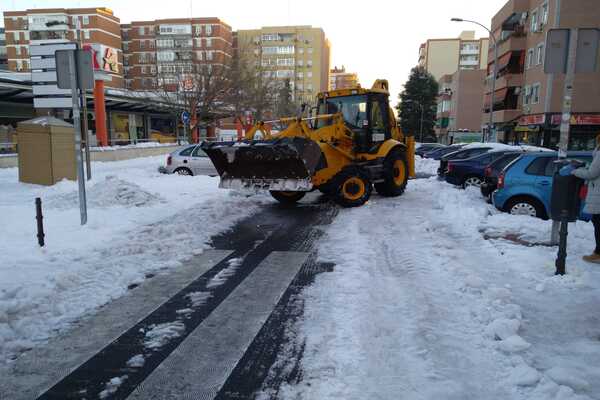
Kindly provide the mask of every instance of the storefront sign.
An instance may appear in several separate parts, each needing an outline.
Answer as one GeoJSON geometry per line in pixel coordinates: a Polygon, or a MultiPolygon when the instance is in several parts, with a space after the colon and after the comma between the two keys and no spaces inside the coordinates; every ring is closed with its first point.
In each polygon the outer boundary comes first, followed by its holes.
{"type": "MultiPolygon", "coordinates": [[[[600,114],[578,114],[576,115],[572,115],[570,119],[570,125],[600,125],[600,114]]],[[[551,121],[552,125],[561,125],[561,119],[562,118],[561,114],[552,115],[551,121]]]]}
{"type": "Polygon", "coordinates": [[[100,71],[112,73],[118,73],[118,54],[116,50],[110,47],[100,44],[87,44],[83,46],[84,49],[92,52],[93,64],[95,71],[100,71]]]}
{"type": "Polygon", "coordinates": [[[519,121],[518,125],[522,126],[537,125],[543,125],[545,122],[545,115],[543,114],[540,114],[536,115],[532,115],[522,116],[519,120],[519,121]]]}

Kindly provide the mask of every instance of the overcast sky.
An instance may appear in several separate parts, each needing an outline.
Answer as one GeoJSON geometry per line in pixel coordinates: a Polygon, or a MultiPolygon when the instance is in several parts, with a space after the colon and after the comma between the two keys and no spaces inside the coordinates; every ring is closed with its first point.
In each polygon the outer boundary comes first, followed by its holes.
{"type": "Polygon", "coordinates": [[[189,16],[202,17],[220,17],[235,30],[268,26],[291,25],[311,25],[323,28],[332,45],[331,65],[346,66],[347,70],[357,72],[363,86],[370,86],[378,77],[389,79],[394,103],[411,69],[417,63],[419,45],[429,38],[457,37],[462,30],[476,30],[478,35],[487,37],[487,33],[475,25],[449,22],[453,16],[476,20],[489,27],[493,15],[505,4],[506,0],[305,0],[194,0],[37,0],[0,0],[0,11],[58,7],[68,8],[105,6],[112,9],[122,22],[189,16]]]}

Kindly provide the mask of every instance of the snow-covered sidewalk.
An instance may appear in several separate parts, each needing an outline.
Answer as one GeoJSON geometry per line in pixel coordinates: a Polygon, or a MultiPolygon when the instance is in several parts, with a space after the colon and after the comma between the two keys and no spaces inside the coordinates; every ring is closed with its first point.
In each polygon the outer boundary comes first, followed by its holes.
{"type": "Polygon", "coordinates": [[[129,285],[141,282],[147,274],[166,273],[194,254],[198,254],[208,247],[206,241],[213,235],[230,228],[237,221],[255,211],[264,201],[273,201],[265,196],[248,197],[217,188],[218,179],[203,176],[191,177],[158,174],[157,169],[166,157],[152,157],[118,162],[92,164],[94,178],[88,186],[89,223],[80,227],[77,183],[65,181],[49,187],[18,183],[17,168],[0,170],[0,298],[0,364],[27,348],[37,345],[66,327],[69,323],[126,292],[129,285]],[[34,199],[39,196],[43,199],[46,246],[41,249],[37,244],[34,199]]]}
{"type": "MultiPolygon", "coordinates": [[[[374,198],[362,208],[341,211],[335,222],[328,228],[326,238],[319,250],[321,260],[335,263],[334,272],[321,274],[305,294],[305,315],[297,325],[288,327],[293,346],[305,346],[301,362],[302,382],[282,387],[278,398],[293,399],[518,399],[539,400],[562,399],[600,399],[600,267],[584,264],[579,258],[593,249],[593,230],[591,224],[579,223],[570,226],[568,276],[554,277],[555,247],[518,244],[548,242],[551,222],[502,214],[483,201],[476,189],[461,190],[432,178],[410,182],[406,195],[397,199],[374,198]]],[[[434,163],[419,160],[418,169],[422,172],[433,169],[434,163]]]]}

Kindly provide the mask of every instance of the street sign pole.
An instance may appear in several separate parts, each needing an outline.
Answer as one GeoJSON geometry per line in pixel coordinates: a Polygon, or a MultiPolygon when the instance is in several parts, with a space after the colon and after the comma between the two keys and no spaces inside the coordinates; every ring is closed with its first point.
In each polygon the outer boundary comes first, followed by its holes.
{"type": "Polygon", "coordinates": [[[87,222],[87,208],[84,170],[82,157],[81,140],[81,126],[78,89],[79,85],[79,77],[75,51],[69,51],[69,68],[71,72],[70,77],[70,82],[72,98],[72,102],[75,137],[75,153],[77,165],[77,172],[79,191],[80,217],[81,225],[85,225],[87,222]]]}
{"type": "MultiPolygon", "coordinates": [[[[87,90],[81,90],[82,105],[83,117],[83,135],[85,154],[86,168],[87,176],[87,180],[91,180],[92,177],[91,172],[91,167],[89,137],[89,132],[87,112],[87,90]]],[[[77,18],[76,28],[77,44],[78,42],[77,49],[83,49],[83,44],[81,34],[81,22],[79,18],[77,18]]]]}

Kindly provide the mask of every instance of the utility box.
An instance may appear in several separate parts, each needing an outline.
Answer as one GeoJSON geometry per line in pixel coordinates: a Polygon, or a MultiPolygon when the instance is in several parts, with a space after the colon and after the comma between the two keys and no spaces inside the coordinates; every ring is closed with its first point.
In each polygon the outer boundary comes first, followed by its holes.
{"type": "Polygon", "coordinates": [[[52,185],[63,179],[76,180],[77,176],[75,153],[75,138],[73,125],[54,117],[44,116],[18,123],[17,130],[19,141],[18,163],[19,169],[19,181],[26,183],[52,185]]]}
{"type": "Polygon", "coordinates": [[[569,161],[565,161],[557,162],[556,171],[554,175],[553,182],[551,200],[551,218],[555,221],[563,221],[563,217],[569,222],[576,222],[580,216],[581,206],[580,190],[585,181],[573,175],[565,176],[561,176],[558,171],[564,166],[569,164],[569,161]]]}

